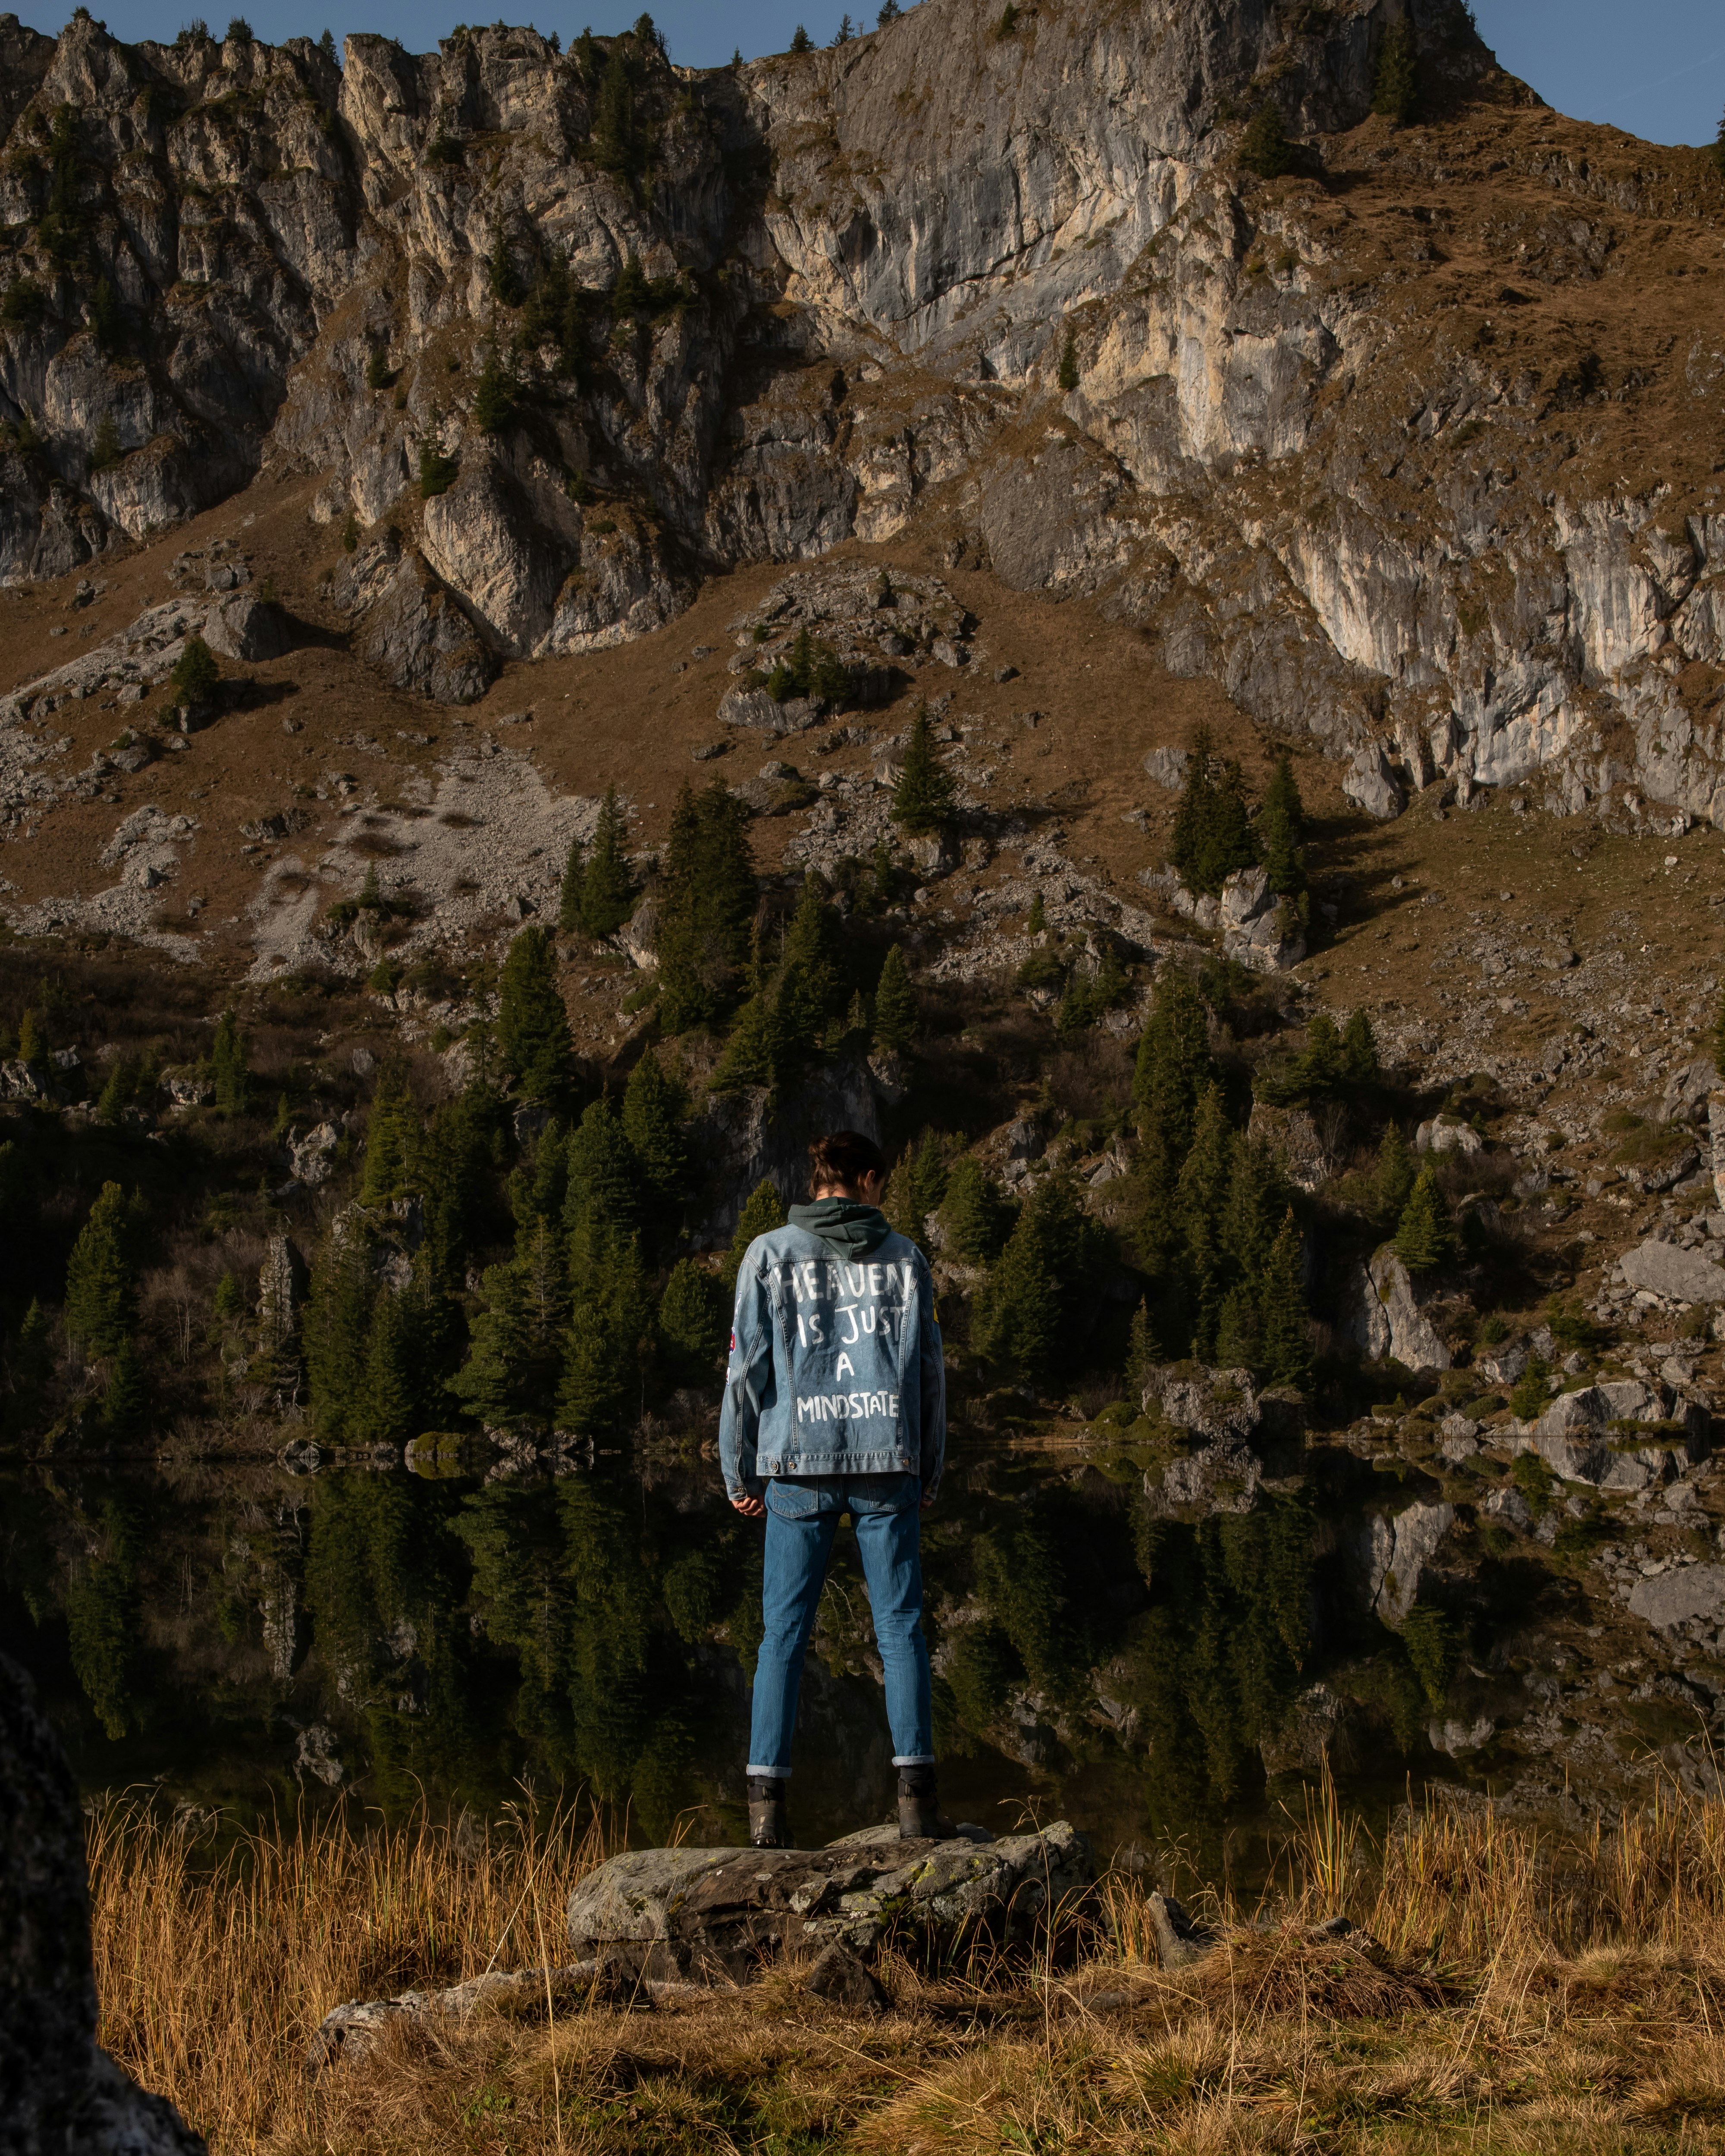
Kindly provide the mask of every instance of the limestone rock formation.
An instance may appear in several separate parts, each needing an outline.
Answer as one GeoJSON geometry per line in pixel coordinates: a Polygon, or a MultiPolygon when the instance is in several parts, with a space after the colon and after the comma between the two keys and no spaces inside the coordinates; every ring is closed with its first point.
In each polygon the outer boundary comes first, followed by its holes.
{"type": "Polygon", "coordinates": [[[1390,1245],[1384,1245],[1367,1265],[1358,1268],[1347,1299],[1347,1329],[1365,1353],[1374,1358],[1390,1356],[1410,1368],[1447,1369],[1452,1366],[1453,1353],[1433,1322],[1430,1309],[1439,1291],[1425,1276],[1411,1274],[1390,1245]]]}
{"type": "Polygon", "coordinates": [[[1068,1902],[1089,1886],[1095,1874],[1087,1840],[1063,1821],[1044,1829],[993,1841],[906,1842],[857,1835],[824,1850],[659,1849],[626,1853],[607,1861],[575,1887],[568,1907],[568,1940],[578,1958],[602,1957],[625,1976],[741,1983],[768,1963],[802,1947],[839,1943],[865,1955],[891,1930],[936,1951],[966,1932],[1002,1938],[1028,1935],[1051,1907],[1068,1902]]]}
{"type": "MultiPolygon", "coordinates": [[[[120,43],[86,13],[53,41],[13,26],[0,54],[7,156],[0,578],[53,575],[270,473],[317,473],[319,517],[397,535],[399,559],[363,599],[360,649],[393,680],[450,701],[476,696],[504,659],[596,648],[661,625],[709,569],[927,528],[1014,587],[1100,596],[1177,673],[1211,675],[1255,717],[1322,738],[1367,812],[1387,817],[1434,783],[1457,803],[1545,769],[1553,803],[1602,801],[1634,824],[1725,814],[1721,765],[1680,684],[1686,665],[1725,662],[1725,523],[1675,445],[1708,437],[1725,390],[1725,362],[1702,290],[1663,280],[1667,237],[1705,239],[1711,208],[1678,154],[1539,126],[1452,0],[1359,0],[1296,17],[1228,0],[1036,18],[1004,33],[984,0],[927,0],[887,26],[828,50],[683,71],[644,34],[556,46],[530,28],[461,28],[422,56],[372,34],[349,38],[341,64],[306,39],[120,43]],[[1391,18],[1413,28],[1430,127],[1371,132],[1373,71],[1391,18]],[[1592,293],[1604,278],[1653,295],[1601,348],[1532,306],[1537,291],[1592,293]],[[1240,118],[1268,95],[1301,148],[1295,172],[1266,183],[1238,163],[1240,118]],[[599,78],[619,54],[634,83],[628,141],[598,113],[599,78]],[[1521,308],[1535,333],[1500,334],[1497,317],[1521,308]]],[[[878,664],[975,665],[961,625],[916,646],[898,621],[876,638],[878,664]]]]}
{"type": "Polygon", "coordinates": [[[1302,1411],[1296,1396],[1273,1389],[1259,1390],[1249,1370],[1211,1370],[1189,1364],[1174,1364],[1147,1373],[1142,1401],[1145,1412],[1174,1433],[1181,1447],[1164,1465],[1146,1471],[1144,1493],[1152,1510],[1164,1513],[1204,1511],[1246,1513],[1253,1508],[1264,1474],[1282,1471],[1301,1433],[1302,1411]]]}
{"type": "Polygon", "coordinates": [[[166,2101],[141,2089],[98,2046],[81,1810],[71,1774],[58,1739],[38,1710],[29,1681],[12,1662],[0,1657],[0,2109],[5,2147],[12,2156],[203,2156],[204,2144],[166,2101]]]}

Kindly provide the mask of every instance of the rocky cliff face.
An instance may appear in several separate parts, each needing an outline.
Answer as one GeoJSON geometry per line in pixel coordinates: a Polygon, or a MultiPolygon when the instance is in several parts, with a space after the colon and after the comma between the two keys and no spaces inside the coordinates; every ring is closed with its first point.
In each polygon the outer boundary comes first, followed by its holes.
{"type": "Polygon", "coordinates": [[[696,74],[633,35],[557,49],[531,29],[466,31],[417,59],[381,38],[351,38],[341,64],[306,40],[120,45],[86,17],[53,42],[0,17],[6,245],[0,249],[0,576],[52,576],[271,474],[320,474],[315,512],[372,548],[341,598],[362,654],[393,681],[450,701],[479,694],[502,660],[598,649],[661,626],[715,568],[929,528],[1010,586],[1099,597],[1175,673],[1214,675],[1256,720],[1347,757],[1354,796],[1381,814],[1439,779],[1460,793],[1548,772],[1549,800],[1633,823],[1725,816],[1717,696],[1725,672],[1725,524],[1712,473],[1725,370],[1713,291],[1725,190],[1705,160],[1558,121],[1495,68],[1455,0],[1409,0],[1425,118],[1400,129],[1368,112],[1390,0],[1291,11],[1240,0],[1115,11],[1026,7],[1008,33],[982,0],[928,0],[888,28],[828,51],[696,74]],[[1239,164],[1242,121],[1269,100],[1296,142],[1293,169],[1266,182],[1239,164]]]}

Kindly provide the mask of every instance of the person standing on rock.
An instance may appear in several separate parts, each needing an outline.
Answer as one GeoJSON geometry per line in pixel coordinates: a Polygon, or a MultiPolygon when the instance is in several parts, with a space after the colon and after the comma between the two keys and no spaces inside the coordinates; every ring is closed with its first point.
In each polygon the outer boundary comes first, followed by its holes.
{"type": "Polygon", "coordinates": [[[902,1835],[920,1838],[952,1831],[937,1813],[929,1657],[922,1627],[920,1514],[935,1502],[945,1460],[945,1382],[942,1349],[929,1266],[913,1243],[893,1231],[879,1208],[887,1165],[877,1145],[858,1132],[841,1130],[811,1144],[811,1202],[791,1208],[788,1225],[754,1239],[741,1260],[720,1435],[721,1464],[731,1503],[748,1519],[766,1518],[762,1638],[756,1669],[747,1777],[751,1842],[757,1847],[789,1847],[785,1798],[802,1667],[840,1517],[849,1512],[856,1532],[884,1672],[902,1835]]]}

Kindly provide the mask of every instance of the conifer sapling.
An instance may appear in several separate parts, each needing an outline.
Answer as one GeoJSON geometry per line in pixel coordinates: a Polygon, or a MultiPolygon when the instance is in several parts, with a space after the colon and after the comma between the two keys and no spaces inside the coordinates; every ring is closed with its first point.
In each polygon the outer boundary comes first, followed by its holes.
{"type": "Polygon", "coordinates": [[[1454,1227],[1433,1166],[1428,1163],[1419,1173],[1400,1219],[1394,1240],[1396,1254],[1410,1272],[1435,1270],[1453,1255],[1456,1245],[1454,1227]]]}
{"type": "Polygon", "coordinates": [[[891,811],[894,820],[912,835],[937,833],[951,820],[954,808],[955,790],[953,778],[937,754],[926,703],[917,706],[891,811]]]}

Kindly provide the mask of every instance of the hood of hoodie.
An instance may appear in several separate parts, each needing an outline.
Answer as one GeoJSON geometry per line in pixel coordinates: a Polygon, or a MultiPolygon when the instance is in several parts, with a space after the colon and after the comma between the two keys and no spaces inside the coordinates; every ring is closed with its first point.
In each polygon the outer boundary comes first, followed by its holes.
{"type": "Polygon", "coordinates": [[[789,1208],[788,1224],[812,1235],[829,1245],[840,1257],[854,1262],[867,1256],[891,1233],[890,1224],[878,1208],[850,1199],[828,1197],[789,1208]]]}

